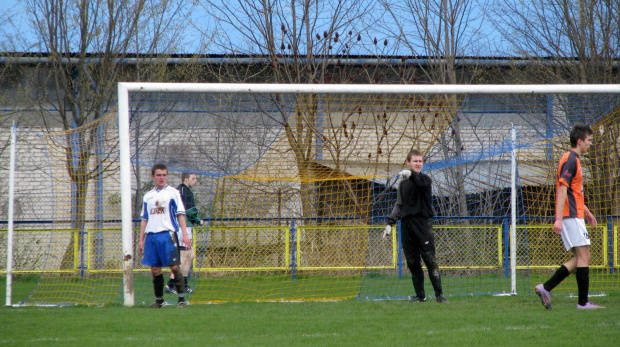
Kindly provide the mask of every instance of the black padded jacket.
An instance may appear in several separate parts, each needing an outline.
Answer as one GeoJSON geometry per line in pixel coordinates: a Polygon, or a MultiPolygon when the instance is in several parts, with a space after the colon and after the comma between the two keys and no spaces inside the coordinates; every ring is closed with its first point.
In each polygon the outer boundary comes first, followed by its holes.
{"type": "Polygon", "coordinates": [[[432,180],[427,174],[412,172],[411,176],[407,179],[401,181],[398,188],[397,195],[397,200],[392,211],[388,217],[388,224],[393,225],[400,219],[411,217],[430,218],[434,216],[434,211],[432,205],[432,180]]]}

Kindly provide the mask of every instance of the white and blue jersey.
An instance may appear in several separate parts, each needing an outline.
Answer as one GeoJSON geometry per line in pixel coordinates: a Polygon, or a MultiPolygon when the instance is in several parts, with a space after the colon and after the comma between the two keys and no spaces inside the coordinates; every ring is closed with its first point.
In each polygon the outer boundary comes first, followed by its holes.
{"type": "Polygon", "coordinates": [[[142,219],[148,221],[145,230],[145,234],[162,232],[163,231],[180,231],[180,226],[177,219],[177,214],[185,214],[185,209],[178,190],[167,184],[163,189],[153,189],[144,195],[141,216],[142,219]]]}

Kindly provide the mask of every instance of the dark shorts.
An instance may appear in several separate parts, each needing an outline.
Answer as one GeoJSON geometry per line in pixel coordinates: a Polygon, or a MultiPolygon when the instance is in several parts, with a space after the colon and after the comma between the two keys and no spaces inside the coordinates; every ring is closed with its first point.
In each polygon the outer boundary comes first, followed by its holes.
{"type": "Polygon", "coordinates": [[[428,252],[434,255],[435,253],[435,242],[434,233],[432,229],[431,218],[417,218],[408,218],[401,220],[401,238],[403,249],[405,256],[409,259],[414,259],[419,258],[420,254],[424,252],[428,252]]]}
{"type": "Polygon", "coordinates": [[[180,264],[181,260],[180,257],[180,253],[177,246],[173,240],[170,232],[167,231],[163,232],[146,234],[142,264],[153,267],[165,267],[180,264]]]}

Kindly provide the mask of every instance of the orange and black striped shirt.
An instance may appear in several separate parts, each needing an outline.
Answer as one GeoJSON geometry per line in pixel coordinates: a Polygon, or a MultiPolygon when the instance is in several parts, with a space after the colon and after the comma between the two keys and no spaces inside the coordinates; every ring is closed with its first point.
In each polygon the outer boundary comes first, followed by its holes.
{"type": "Polygon", "coordinates": [[[571,150],[565,153],[560,159],[557,174],[556,190],[562,185],[567,186],[567,196],[562,217],[585,218],[584,209],[585,205],[584,200],[582,173],[579,154],[571,150]]]}

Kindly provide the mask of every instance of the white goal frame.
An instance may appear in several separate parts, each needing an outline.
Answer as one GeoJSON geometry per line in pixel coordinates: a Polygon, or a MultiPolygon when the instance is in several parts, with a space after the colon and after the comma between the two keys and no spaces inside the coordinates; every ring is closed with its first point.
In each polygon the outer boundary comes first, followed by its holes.
{"type": "MultiPolygon", "coordinates": [[[[132,221],[130,144],[129,123],[129,92],[142,92],[229,93],[234,94],[245,93],[254,93],[305,94],[309,93],[324,94],[328,93],[351,94],[578,94],[620,94],[620,85],[616,84],[528,85],[361,85],[349,84],[333,85],[299,84],[185,83],[119,82],[118,87],[118,113],[121,193],[124,305],[134,306],[133,241],[132,221]]],[[[514,190],[515,174],[513,168],[512,175],[510,245],[511,269],[511,295],[516,295],[516,214],[514,190]]],[[[7,287],[10,282],[7,275],[7,287]]]]}

